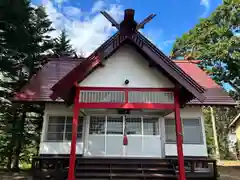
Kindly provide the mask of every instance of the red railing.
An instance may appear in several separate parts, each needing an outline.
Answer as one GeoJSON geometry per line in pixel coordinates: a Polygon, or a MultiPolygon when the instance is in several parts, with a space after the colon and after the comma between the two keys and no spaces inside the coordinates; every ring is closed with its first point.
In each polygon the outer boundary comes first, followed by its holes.
{"type": "Polygon", "coordinates": [[[113,108],[136,109],[174,109],[174,88],[128,88],[122,87],[124,88],[118,87],[78,87],[79,95],[79,102],[78,104],[79,108],[113,108]]]}

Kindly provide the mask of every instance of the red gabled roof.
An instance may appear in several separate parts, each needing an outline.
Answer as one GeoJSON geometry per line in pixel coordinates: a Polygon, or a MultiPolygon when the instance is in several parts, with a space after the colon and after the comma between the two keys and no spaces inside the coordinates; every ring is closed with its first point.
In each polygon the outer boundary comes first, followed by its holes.
{"type": "MultiPolygon", "coordinates": [[[[199,61],[191,61],[193,62],[186,60],[176,60],[175,62],[181,69],[187,73],[197,82],[203,87],[206,89],[204,95],[206,98],[203,104],[208,105],[220,104],[223,105],[236,105],[236,103],[222,87],[220,86],[210,77],[201,69],[195,64],[199,61]]],[[[194,99],[189,103],[194,104],[201,104],[197,99],[194,99]]]]}
{"type": "MultiPolygon", "coordinates": [[[[52,93],[51,87],[67,74],[74,68],[78,66],[83,60],[74,60],[61,58],[57,59],[51,61],[44,65],[44,67],[22,88],[21,92],[14,97],[13,101],[36,102],[53,102],[50,96],[52,93]]],[[[174,62],[184,71],[190,76],[197,82],[207,90],[204,94],[206,98],[202,103],[196,99],[194,99],[187,104],[196,105],[236,105],[235,101],[217,84],[202,70],[195,64],[188,61],[182,60],[175,60],[174,62]]],[[[61,102],[64,100],[59,99],[56,101],[61,102]]]]}
{"type": "Polygon", "coordinates": [[[23,101],[44,102],[51,101],[53,100],[49,97],[52,93],[51,89],[54,84],[64,77],[74,68],[83,61],[82,59],[78,59],[60,58],[61,59],[55,58],[57,59],[53,59],[43,66],[43,68],[41,69],[32,77],[30,81],[25,84],[25,86],[20,90],[22,91],[18,93],[14,96],[13,101],[23,101]]]}
{"type": "Polygon", "coordinates": [[[175,60],[174,62],[184,71],[190,76],[198,83],[205,88],[220,88],[220,86],[212,79],[201,69],[196,65],[200,61],[192,60],[194,61],[182,60],[175,60]]]}

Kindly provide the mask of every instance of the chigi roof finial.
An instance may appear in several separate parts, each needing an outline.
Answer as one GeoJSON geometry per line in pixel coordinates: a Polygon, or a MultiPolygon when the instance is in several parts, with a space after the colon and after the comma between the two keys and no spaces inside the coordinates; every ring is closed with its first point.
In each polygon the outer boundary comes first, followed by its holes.
{"type": "Polygon", "coordinates": [[[108,19],[112,24],[112,25],[118,29],[122,35],[131,35],[140,29],[143,29],[145,25],[146,24],[153,19],[156,15],[154,14],[149,15],[148,17],[144,19],[141,23],[137,23],[134,18],[135,12],[135,10],[133,9],[126,9],[124,12],[124,18],[122,22],[120,24],[111,17],[107,12],[103,11],[100,12],[105,16],[107,20],[108,19]]]}

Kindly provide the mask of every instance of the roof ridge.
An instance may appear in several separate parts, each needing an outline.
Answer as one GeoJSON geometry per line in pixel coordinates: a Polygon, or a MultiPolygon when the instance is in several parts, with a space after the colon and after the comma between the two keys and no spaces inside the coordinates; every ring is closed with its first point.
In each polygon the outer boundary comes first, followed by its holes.
{"type": "Polygon", "coordinates": [[[114,40],[114,38],[119,37],[117,36],[121,33],[117,32],[114,34],[107,40],[94,51],[85,59],[88,59],[92,57],[97,53],[98,53],[99,50],[104,48],[104,46],[106,46],[114,40]]]}

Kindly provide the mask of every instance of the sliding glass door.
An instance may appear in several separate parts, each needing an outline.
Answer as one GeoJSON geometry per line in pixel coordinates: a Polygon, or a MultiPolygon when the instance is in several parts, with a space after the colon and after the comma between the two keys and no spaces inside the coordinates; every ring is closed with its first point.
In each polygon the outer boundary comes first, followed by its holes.
{"type": "Polygon", "coordinates": [[[161,144],[160,131],[159,118],[157,117],[133,116],[129,115],[125,116],[119,115],[109,115],[107,116],[90,116],[89,125],[89,132],[87,138],[87,151],[84,155],[91,156],[116,156],[139,157],[161,157],[162,152],[161,149],[161,144]],[[127,136],[128,140],[128,144],[124,150],[123,144],[123,140],[124,132],[127,136]]]}

